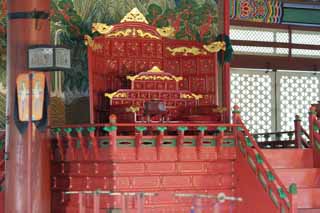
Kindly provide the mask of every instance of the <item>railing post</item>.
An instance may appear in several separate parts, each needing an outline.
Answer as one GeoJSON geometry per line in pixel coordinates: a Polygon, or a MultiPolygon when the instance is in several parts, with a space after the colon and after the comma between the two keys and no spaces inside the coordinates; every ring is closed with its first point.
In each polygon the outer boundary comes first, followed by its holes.
{"type": "Polygon", "coordinates": [[[94,192],[93,195],[93,213],[99,213],[100,211],[100,194],[99,190],[98,190],[94,192]]]}
{"type": "Polygon", "coordinates": [[[291,184],[289,187],[289,191],[291,199],[290,200],[292,205],[291,206],[291,212],[289,213],[296,213],[298,208],[297,187],[295,183],[291,184]]]}
{"type": "Polygon", "coordinates": [[[295,139],[296,147],[298,148],[302,148],[301,135],[301,120],[299,115],[296,115],[295,118],[294,122],[295,130],[295,139]]]}
{"type": "Polygon", "coordinates": [[[160,159],[161,145],[162,142],[164,137],[164,131],[167,130],[167,127],[159,126],[158,125],[157,129],[159,132],[159,134],[156,141],[156,145],[157,159],[158,160],[160,159]]]}
{"type": "Polygon", "coordinates": [[[139,160],[140,151],[142,144],[142,139],[143,133],[146,129],[146,127],[141,126],[137,126],[139,127],[136,127],[137,132],[138,131],[135,136],[136,153],[136,160],[139,160]]]}
{"type": "Polygon", "coordinates": [[[207,127],[203,126],[200,126],[196,129],[199,131],[199,135],[198,135],[196,143],[197,159],[200,159],[201,155],[201,149],[203,141],[205,131],[207,130],[207,127]]]}
{"type": "Polygon", "coordinates": [[[241,124],[241,122],[240,109],[238,105],[235,105],[233,109],[233,113],[232,111],[233,117],[233,123],[236,124],[241,124]]]}
{"type": "Polygon", "coordinates": [[[183,145],[184,141],[184,133],[187,129],[188,131],[188,128],[184,126],[179,126],[178,129],[178,133],[177,148],[177,154],[178,160],[181,160],[182,150],[183,145]]]}

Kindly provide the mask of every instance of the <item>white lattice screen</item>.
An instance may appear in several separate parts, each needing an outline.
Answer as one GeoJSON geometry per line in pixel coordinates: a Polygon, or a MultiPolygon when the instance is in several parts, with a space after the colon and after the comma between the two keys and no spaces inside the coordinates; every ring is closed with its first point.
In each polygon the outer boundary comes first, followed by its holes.
{"type": "Polygon", "coordinates": [[[309,108],[312,103],[316,103],[320,98],[320,82],[319,76],[314,75],[311,73],[284,72],[278,72],[278,81],[279,89],[278,87],[279,99],[278,104],[279,106],[280,118],[278,122],[281,131],[293,130],[294,128],[293,121],[296,114],[301,117],[302,123],[305,129],[308,129],[308,114],[309,108]]]}
{"type": "Polygon", "coordinates": [[[256,70],[232,69],[231,80],[231,107],[236,104],[240,106],[242,119],[252,133],[259,133],[275,131],[289,131],[294,129],[294,120],[296,114],[300,115],[304,127],[308,130],[308,111],[311,104],[320,100],[320,76],[309,72],[291,72],[287,71],[267,72],[256,70]]]}
{"type": "Polygon", "coordinates": [[[274,130],[273,123],[273,105],[274,99],[272,94],[274,93],[273,84],[273,78],[272,73],[266,73],[262,71],[250,70],[252,71],[247,71],[240,69],[233,69],[231,76],[231,106],[238,105],[241,110],[241,116],[244,122],[250,131],[250,132],[255,133],[268,132],[274,130]]]}

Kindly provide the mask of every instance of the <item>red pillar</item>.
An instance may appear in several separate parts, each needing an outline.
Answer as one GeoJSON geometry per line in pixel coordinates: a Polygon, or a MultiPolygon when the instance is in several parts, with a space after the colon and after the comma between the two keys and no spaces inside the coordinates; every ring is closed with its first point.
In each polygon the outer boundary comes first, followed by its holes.
{"type": "MultiPolygon", "coordinates": [[[[223,82],[223,104],[227,109],[225,117],[225,120],[229,122],[230,120],[230,111],[231,113],[230,102],[230,77],[231,74],[230,69],[230,63],[228,62],[224,62],[223,67],[223,76],[222,74],[223,82]]],[[[224,35],[225,35],[229,36],[230,26],[230,2],[229,0],[225,0],[224,3],[224,35]]]]}
{"type": "Polygon", "coordinates": [[[6,177],[5,188],[5,213],[45,213],[50,212],[50,154],[49,144],[46,140],[46,134],[38,131],[33,124],[31,131],[19,132],[15,124],[14,117],[14,111],[16,83],[16,79],[18,74],[27,70],[27,47],[31,45],[40,44],[50,44],[50,24],[48,19],[44,16],[49,13],[50,5],[50,0],[8,0],[8,21],[7,74],[8,77],[7,82],[8,87],[7,98],[7,113],[8,117],[6,145],[6,150],[8,158],[6,162],[6,168],[5,173],[6,177]],[[27,169],[28,165],[27,159],[28,159],[27,151],[28,143],[31,143],[31,171],[27,169]],[[42,15],[36,19],[35,14],[40,14],[35,11],[42,11],[42,15]],[[31,134],[32,141],[28,141],[28,134],[31,134]],[[31,181],[28,181],[27,174],[31,174],[31,181]],[[32,194],[30,198],[28,194],[32,194]]]}

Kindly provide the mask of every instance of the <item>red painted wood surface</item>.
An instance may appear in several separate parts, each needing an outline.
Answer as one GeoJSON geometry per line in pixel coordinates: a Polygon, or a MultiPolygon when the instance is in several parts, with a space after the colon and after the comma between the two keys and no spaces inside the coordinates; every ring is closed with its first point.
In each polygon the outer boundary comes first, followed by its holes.
{"type": "MultiPolygon", "coordinates": [[[[9,154],[9,158],[6,162],[5,201],[5,212],[29,212],[32,207],[33,213],[40,212],[50,212],[50,175],[49,177],[50,163],[49,159],[50,153],[46,137],[38,132],[34,127],[32,131],[27,131],[22,134],[19,132],[15,124],[14,117],[16,86],[16,78],[19,73],[26,71],[27,57],[27,47],[31,45],[50,44],[50,27],[49,20],[38,19],[37,22],[33,19],[18,19],[12,20],[8,19],[8,45],[7,49],[8,53],[7,70],[8,70],[7,110],[8,120],[7,129],[6,150],[9,154]],[[27,150],[28,142],[31,143],[32,151],[32,157],[31,161],[27,161],[27,150]],[[27,175],[28,173],[32,174],[32,184],[29,185],[27,175]],[[32,141],[28,141],[28,134],[32,137],[32,141]],[[29,196],[28,189],[31,189],[32,197],[29,196]],[[31,170],[27,168],[31,163],[31,170]]],[[[13,0],[8,2],[8,12],[34,12],[35,10],[49,12],[50,10],[50,0],[33,0],[27,1],[13,0]]]]}

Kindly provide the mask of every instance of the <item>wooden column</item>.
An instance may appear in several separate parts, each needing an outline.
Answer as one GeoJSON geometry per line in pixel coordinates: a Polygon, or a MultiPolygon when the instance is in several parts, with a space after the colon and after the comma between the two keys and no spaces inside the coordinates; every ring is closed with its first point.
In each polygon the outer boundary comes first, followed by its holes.
{"type": "Polygon", "coordinates": [[[50,44],[50,24],[48,19],[48,15],[50,7],[50,0],[8,0],[8,16],[7,79],[8,90],[7,95],[7,129],[6,148],[7,156],[5,174],[5,212],[10,213],[50,213],[50,155],[49,142],[45,133],[40,133],[32,123],[29,129],[23,132],[19,132],[15,124],[14,115],[16,88],[16,79],[18,74],[27,71],[27,47],[31,45],[42,44],[50,44]],[[31,157],[28,159],[28,144],[31,144],[31,157]],[[32,178],[27,178],[29,173],[32,178]]]}
{"type": "MultiPolygon", "coordinates": [[[[230,67],[230,63],[228,62],[224,62],[223,65],[223,76],[222,74],[223,82],[223,105],[227,108],[225,116],[225,120],[229,122],[230,120],[230,109],[231,111],[230,104],[230,82],[230,74],[231,76],[230,67]]],[[[229,36],[230,26],[230,2],[231,1],[227,0],[225,1],[224,2],[224,35],[229,36]]]]}

